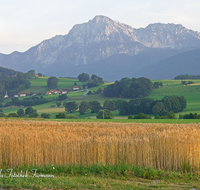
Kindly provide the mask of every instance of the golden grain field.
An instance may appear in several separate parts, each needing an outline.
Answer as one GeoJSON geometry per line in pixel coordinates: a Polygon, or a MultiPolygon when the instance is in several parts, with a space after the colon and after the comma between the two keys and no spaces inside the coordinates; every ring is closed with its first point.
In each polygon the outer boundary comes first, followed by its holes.
{"type": "Polygon", "coordinates": [[[135,165],[147,167],[161,168],[159,169],[179,171],[184,164],[191,167],[191,171],[199,171],[200,152],[200,124],[156,124],[134,123],[120,123],[98,122],[67,122],[45,121],[37,121],[15,120],[0,119],[0,166],[11,166],[9,167],[24,165],[47,165],[52,163],[56,165],[69,164],[73,164],[90,165],[96,163],[105,163],[114,165],[118,163],[129,163],[135,165]]]}

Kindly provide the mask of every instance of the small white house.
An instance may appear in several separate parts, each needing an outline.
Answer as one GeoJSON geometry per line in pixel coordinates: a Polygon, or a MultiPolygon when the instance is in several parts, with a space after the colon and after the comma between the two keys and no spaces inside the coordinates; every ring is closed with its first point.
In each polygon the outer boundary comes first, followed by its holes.
{"type": "Polygon", "coordinates": [[[62,94],[67,94],[67,91],[61,91],[62,94]]]}
{"type": "Polygon", "coordinates": [[[14,97],[19,97],[19,95],[18,94],[14,94],[13,98],[14,97]]]}
{"type": "Polygon", "coordinates": [[[73,89],[74,90],[78,90],[81,89],[77,86],[74,86],[73,89]]]}
{"type": "Polygon", "coordinates": [[[22,97],[26,96],[26,92],[20,92],[20,97],[22,97]]]}

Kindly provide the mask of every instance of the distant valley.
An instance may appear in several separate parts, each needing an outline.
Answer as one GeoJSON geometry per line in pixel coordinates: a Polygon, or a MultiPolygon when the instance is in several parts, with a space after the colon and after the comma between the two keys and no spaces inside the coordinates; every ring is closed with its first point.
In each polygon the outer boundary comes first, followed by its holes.
{"type": "Polygon", "coordinates": [[[141,28],[137,29],[104,16],[97,16],[86,23],[76,25],[71,29],[67,35],[60,35],[44,41],[23,53],[15,52],[8,55],[0,54],[0,66],[24,72],[32,69],[49,76],[70,77],[74,77],[83,72],[90,74],[96,74],[102,77],[107,81],[113,81],[118,80],[123,77],[146,77],[152,79],[171,79],[180,74],[197,74],[200,61],[200,33],[195,31],[190,30],[181,25],[156,23],[148,25],[146,28],[141,28]]]}

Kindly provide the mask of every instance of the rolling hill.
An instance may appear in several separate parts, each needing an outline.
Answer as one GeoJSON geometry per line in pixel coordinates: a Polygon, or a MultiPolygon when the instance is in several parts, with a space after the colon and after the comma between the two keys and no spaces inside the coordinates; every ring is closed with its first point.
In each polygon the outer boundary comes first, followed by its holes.
{"type": "Polygon", "coordinates": [[[199,75],[200,67],[200,49],[198,49],[196,50],[188,51],[171,57],[152,65],[148,66],[145,67],[137,71],[132,73],[135,77],[139,77],[144,76],[150,79],[173,79],[178,75],[182,74],[186,74],[199,75]]]}

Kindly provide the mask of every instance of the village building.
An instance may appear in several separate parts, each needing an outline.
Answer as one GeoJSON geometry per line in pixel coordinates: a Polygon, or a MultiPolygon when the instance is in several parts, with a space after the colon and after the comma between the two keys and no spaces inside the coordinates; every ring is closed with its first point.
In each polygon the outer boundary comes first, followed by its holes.
{"type": "Polygon", "coordinates": [[[49,91],[48,90],[45,94],[48,95],[50,95],[53,94],[49,91]]]}
{"type": "Polygon", "coordinates": [[[53,94],[60,94],[62,93],[58,90],[52,89],[50,89],[50,92],[53,94]]]}
{"type": "Polygon", "coordinates": [[[74,90],[78,90],[81,89],[77,86],[74,86],[73,89],[74,90]]]}
{"type": "Polygon", "coordinates": [[[61,91],[61,94],[67,94],[67,92],[68,91],[65,90],[61,91]]]}
{"type": "Polygon", "coordinates": [[[19,95],[18,94],[14,94],[13,98],[14,97],[19,97],[19,95]]]}
{"type": "Polygon", "coordinates": [[[26,92],[20,92],[20,97],[22,97],[26,96],[26,92]]]}
{"type": "Polygon", "coordinates": [[[7,91],[6,92],[6,93],[4,97],[4,98],[8,98],[7,91]]]}

